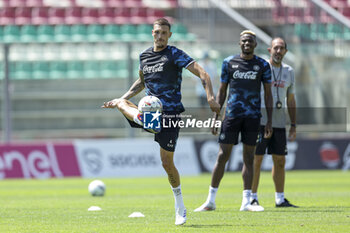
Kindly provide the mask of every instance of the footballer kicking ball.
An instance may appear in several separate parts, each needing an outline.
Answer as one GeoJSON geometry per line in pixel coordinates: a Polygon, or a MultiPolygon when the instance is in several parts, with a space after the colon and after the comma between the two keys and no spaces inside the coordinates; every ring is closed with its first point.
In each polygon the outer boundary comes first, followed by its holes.
{"type": "Polygon", "coordinates": [[[94,180],[89,184],[88,189],[89,191],[92,196],[104,196],[106,188],[105,184],[100,180],[94,180]]]}
{"type": "Polygon", "coordinates": [[[158,98],[154,96],[145,96],[140,100],[138,105],[138,109],[141,113],[146,112],[158,112],[156,111],[162,112],[162,103],[159,98],[158,98]]]}

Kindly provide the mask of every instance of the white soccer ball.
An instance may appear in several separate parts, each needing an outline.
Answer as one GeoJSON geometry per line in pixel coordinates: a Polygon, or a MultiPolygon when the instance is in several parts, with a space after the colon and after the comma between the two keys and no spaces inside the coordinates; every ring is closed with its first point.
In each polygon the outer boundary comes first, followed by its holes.
{"type": "Polygon", "coordinates": [[[105,193],[106,187],[104,183],[100,180],[94,180],[89,184],[88,189],[89,191],[92,196],[103,196],[105,193]]]}
{"type": "Polygon", "coordinates": [[[162,112],[162,102],[157,97],[153,96],[144,96],[139,102],[138,106],[138,110],[141,112],[156,112],[157,110],[160,112],[162,112]]]}

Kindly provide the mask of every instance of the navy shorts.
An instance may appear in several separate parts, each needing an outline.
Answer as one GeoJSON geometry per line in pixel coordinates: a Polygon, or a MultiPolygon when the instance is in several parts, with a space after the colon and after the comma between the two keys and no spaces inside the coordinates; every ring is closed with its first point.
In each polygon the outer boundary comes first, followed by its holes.
{"type": "MultiPolygon", "coordinates": [[[[179,132],[180,128],[179,128],[177,123],[175,128],[174,126],[173,128],[173,124],[169,123],[169,121],[176,122],[180,120],[181,120],[181,118],[177,116],[181,113],[174,112],[176,113],[170,112],[172,113],[166,112],[168,113],[163,113],[162,118],[162,119],[167,120],[167,126],[166,128],[162,127],[161,131],[159,133],[155,134],[154,135],[154,140],[159,144],[162,149],[169,151],[174,152],[179,134],[179,132]]],[[[136,128],[140,128],[146,131],[146,132],[150,133],[152,133],[142,128],[142,126],[132,121],[125,117],[129,123],[131,127],[136,128]]]]}
{"type": "Polygon", "coordinates": [[[273,128],[273,132],[271,138],[264,138],[264,131],[265,127],[261,125],[260,130],[258,137],[258,140],[256,148],[256,155],[264,155],[266,152],[266,148],[267,150],[267,154],[283,155],[287,155],[286,136],[286,132],[285,128],[273,128]]]}
{"type": "Polygon", "coordinates": [[[235,118],[225,117],[224,122],[223,120],[221,130],[218,142],[224,144],[234,144],[234,145],[238,144],[239,133],[240,134],[241,132],[241,140],[244,144],[251,145],[256,145],[257,141],[257,139],[260,123],[260,118],[235,118]]]}
{"type": "Polygon", "coordinates": [[[174,152],[178,138],[180,129],[176,123],[177,122],[181,120],[182,119],[178,116],[180,113],[172,113],[166,112],[168,113],[163,113],[162,118],[163,121],[165,121],[167,122],[163,124],[163,122],[162,123],[162,128],[160,132],[154,135],[154,139],[164,150],[174,152]],[[169,121],[173,122],[174,123],[169,123],[169,121]],[[175,127],[173,126],[176,125],[175,127]]]}

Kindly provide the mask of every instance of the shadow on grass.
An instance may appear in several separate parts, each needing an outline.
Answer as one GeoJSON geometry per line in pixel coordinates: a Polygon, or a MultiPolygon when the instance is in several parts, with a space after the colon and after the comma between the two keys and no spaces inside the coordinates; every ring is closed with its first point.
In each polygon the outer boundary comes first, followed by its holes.
{"type": "Polygon", "coordinates": [[[321,208],[313,207],[307,207],[289,208],[283,208],[276,209],[270,212],[339,212],[348,212],[350,208],[348,207],[335,207],[331,206],[333,207],[319,207],[321,208]]]}

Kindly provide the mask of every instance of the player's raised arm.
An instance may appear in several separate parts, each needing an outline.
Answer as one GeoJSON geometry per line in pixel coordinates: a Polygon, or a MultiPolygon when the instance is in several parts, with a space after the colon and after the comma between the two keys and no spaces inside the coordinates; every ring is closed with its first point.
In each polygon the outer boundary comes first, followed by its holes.
{"type": "Polygon", "coordinates": [[[187,69],[192,73],[201,79],[202,83],[207,95],[207,100],[210,107],[212,111],[218,114],[220,113],[220,107],[218,103],[216,102],[214,97],[212,85],[210,77],[206,71],[196,62],[194,62],[188,66],[187,69]]]}
{"type": "Polygon", "coordinates": [[[145,87],[144,82],[143,74],[141,70],[139,70],[139,79],[135,81],[128,91],[120,98],[125,99],[129,99],[141,92],[144,88],[145,87]]]}

